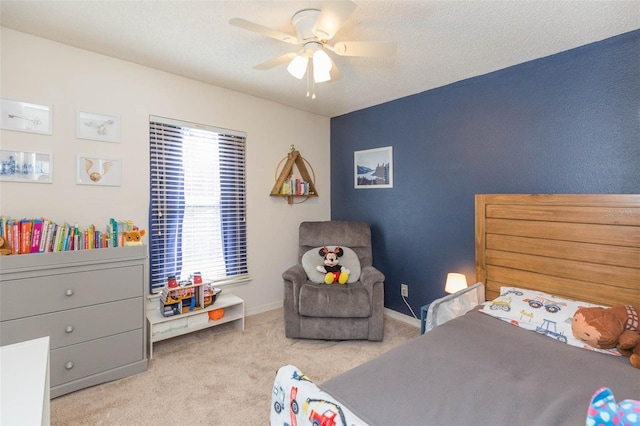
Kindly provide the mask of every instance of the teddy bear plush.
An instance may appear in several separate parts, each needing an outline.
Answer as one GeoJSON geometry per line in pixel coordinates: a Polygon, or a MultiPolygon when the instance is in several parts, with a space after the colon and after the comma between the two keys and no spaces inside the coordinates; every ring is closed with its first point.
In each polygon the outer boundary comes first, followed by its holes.
{"type": "Polygon", "coordinates": [[[323,257],[324,266],[322,265],[317,266],[317,270],[325,274],[325,284],[331,284],[337,282],[341,284],[346,284],[348,280],[350,272],[347,268],[339,264],[339,257],[343,256],[344,252],[341,247],[335,247],[334,251],[331,251],[325,246],[319,250],[319,255],[323,257]]]}
{"type": "Polygon", "coordinates": [[[591,346],[603,349],[616,348],[621,354],[630,358],[631,365],[636,368],[640,368],[640,322],[639,318],[640,308],[635,306],[627,305],[615,305],[610,308],[594,307],[581,307],[575,312],[572,322],[572,333],[578,339],[591,346]]]}
{"type": "Polygon", "coordinates": [[[130,231],[123,231],[124,242],[123,246],[133,246],[142,245],[142,238],[146,233],[145,229],[141,230],[137,229],[130,231]]]}
{"type": "Polygon", "coordinates": [[[13,253],[12,247],[10,243],[4,238],[0,236],[0,255],[4,256],[5,255],[12,255],[13,253]]]}

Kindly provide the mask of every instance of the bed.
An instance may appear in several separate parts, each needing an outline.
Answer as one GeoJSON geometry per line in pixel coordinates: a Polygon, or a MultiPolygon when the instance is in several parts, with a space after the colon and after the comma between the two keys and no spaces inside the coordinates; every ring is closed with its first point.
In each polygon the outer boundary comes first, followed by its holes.
{"type": "MultiPolygon", "coordinates": [[[[531,332],[485,313],[491,305],[522,291],[543,292],[557,299],[608,306],[616,304],[640,305],[640,195],[590,195],[484,194],[475,196],[476,222],[476,279],[484,284],[487,302],[378,357],[317,386],[293,366],[288,366],[275,378],[271,424],[458,425],[575,425],[584,424],[592,395],[601,387],[608,387],[618,399],[640,400],[640,371],[629,364],[628,358],[610,353],[600,353],[563,343],[566,334],[531,332]],[[283,404],[277,413],[273,404],[283,404]]],[[[563,315],[572,315],[567,304],[557,303],[563,315]]],[[[524,309],[519,322],[528,321],[524,309]]]]}

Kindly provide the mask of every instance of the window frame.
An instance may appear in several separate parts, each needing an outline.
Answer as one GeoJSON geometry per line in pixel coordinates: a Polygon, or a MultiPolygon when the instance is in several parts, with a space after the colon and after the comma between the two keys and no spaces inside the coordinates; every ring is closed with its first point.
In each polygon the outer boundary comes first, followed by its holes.
{"type": "Polygon", "coordinates": [[[185,143],[194,143],[189,133],[200,133],[206,137],[193,136],[200,144],[210,139],[217,144],[220,165],[217,169],[219,196],[221,252],[219,256],[224,273],[218,276],[203,278],[212,280],[217,286],[249,281],[247,252],[246,195],[246,133],[217,127],[150,115],[149,120],[150,183],[149,214],[149,253],[150,258],[149,289],[150,295],[160,292],[166,283],[168,277],[173,275],[185,280],[193,271],[183,271],[183,256],[193,253],[184,253],[181,240],[185,211],[188,207],[185,200],[184,175],[185,160],[183,155],[185,143]]]}

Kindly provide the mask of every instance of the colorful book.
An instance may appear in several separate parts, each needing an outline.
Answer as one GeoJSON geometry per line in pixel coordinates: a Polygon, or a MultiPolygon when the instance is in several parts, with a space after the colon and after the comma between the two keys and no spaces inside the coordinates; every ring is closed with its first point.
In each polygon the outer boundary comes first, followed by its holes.
{"type": "Polygon", "coordinates": [[[30,253],[37,253],[39,252],[41,236],[43,223],[43,219],[34,219],[32,222],[32,229],[31,236],[30,253]]]}
{"type": "Polygon", "coordinates": [[[51,222],[48,228],[44,250],[44,252],[52,252],[53,250],[53,240],[57,231],[58,225],[52,222],[51,222]]]}
{"type": "Polygon", "coordinates": [[[117,247],[119,246],[118,235],[118,224],[116,219],[112,218],[111,217],[109,226],[110,228],[111,246],[113,247],[117,247]]]}
{"type": "Polygon", "coordinates": [[[48,231],[50,227],[50,220],[44,219],[43,218],[40,240],[38,250],[39,254],[45,251],[46,241],[47,243],[47,237],[48,231]]]}
{"type": "Polygon", "coordinates": [[[19,242],[20,246],[19,251],[20,254],[26,254],[31,252],[31,233],[32,221],[29,219],[23,219],[20,224],[20,229],[19,242]]]}
{"type": "Polygon", "coordinates": [[[62,251],[68,251],[72,249],[72,242],[75,229],[75,228],[68,224],[67,229],[67,233],[66,233],[63,245],[62,251]]]}

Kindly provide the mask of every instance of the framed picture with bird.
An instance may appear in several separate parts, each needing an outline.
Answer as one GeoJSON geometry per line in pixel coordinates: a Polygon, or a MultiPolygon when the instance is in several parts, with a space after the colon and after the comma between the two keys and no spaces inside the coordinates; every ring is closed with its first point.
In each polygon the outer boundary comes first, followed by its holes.
{"type": "Polygon", "coordinates": [[[79,111],[77,114],[77,122],[76,137],[80,139],[85,139],[116,143],[120,143],[120,117],[103,115],[79,111]]]}

